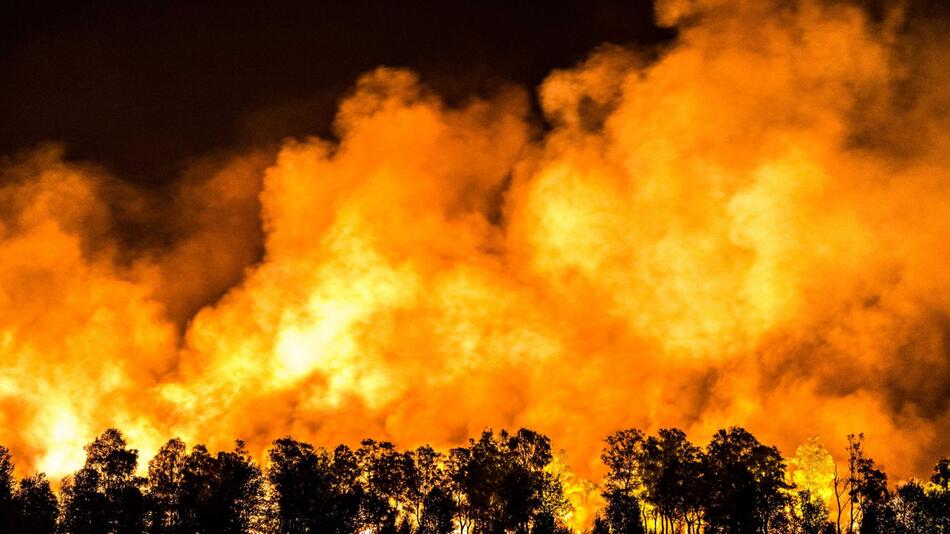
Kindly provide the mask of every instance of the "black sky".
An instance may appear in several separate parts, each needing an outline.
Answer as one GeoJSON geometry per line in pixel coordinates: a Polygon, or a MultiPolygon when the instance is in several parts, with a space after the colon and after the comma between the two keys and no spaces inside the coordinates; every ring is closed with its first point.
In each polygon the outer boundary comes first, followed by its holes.
{"type": "Polygon", "coordinates": [[[384,1],[314,2],[293,4],[265,2],[237,7],[231,2],[136,1],[40,2],[7,3],[0,18],[0,153],[6,155],[48,141],[65,142],[68,158],[96,162],[126,180],[156,184],[174,178],[188,159],[211,151],[273,141],[288,135],[326,134],[338,98],[361,73],[380,65],[409,67],[420,73],[427,84],[452,99],[508,81],[534,88],[552,68],[571,66],[601,42],[653,45],[672,37],[671,32],[654,27],[651,2],[644,0],[603,0],[566,2],[492,1],[449,2],[444,1],[384,1]]]}

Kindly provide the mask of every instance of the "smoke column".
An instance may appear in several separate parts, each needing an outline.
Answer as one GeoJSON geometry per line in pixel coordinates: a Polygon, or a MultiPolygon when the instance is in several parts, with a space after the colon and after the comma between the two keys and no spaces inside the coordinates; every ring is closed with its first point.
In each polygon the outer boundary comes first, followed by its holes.
{"type": "Polygon", "coordinates": [[[923,474],[950,442],[950,136],[946,37],[897,5],[874,14],[846,2],[667,1],[657,4],[658,21],[679,31],[677,41],[656,55],[605,44],[574,68],[552,72],[536,92],[547,128],[529,113],[531,94],[516,87],[450,108],[410,71],[383,67],[360,78],[340,103],[333,140],[309,138],[201,164],[168,199],[129,189],[91,165],[67,162],[54,146],[9,158],[0,172],[0,430],[25,466],[60,476],[82,465],[82,446],[109,425],[120,427],[147,458],[169,436],[223,448],[239,436],[258,452],[282,434],[326,445],[372,436],[405,446],[457,444],[486,427],[530,427],[550,435],[577,476],[597,480],[602,437],[620,428],[678,426],[701,444],[719,427],[740,424],[789,455],[815,434],[840,458],[848,432],[865,432],[869,453],[897,478],[923,474]],[[171,223],[173,238],[162,244],[136,245],[121,234],[128,220],[171,223]]]}

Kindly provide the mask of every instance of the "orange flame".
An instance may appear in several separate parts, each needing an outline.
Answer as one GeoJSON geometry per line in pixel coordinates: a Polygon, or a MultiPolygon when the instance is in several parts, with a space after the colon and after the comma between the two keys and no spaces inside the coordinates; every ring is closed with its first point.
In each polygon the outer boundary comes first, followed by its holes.
{"type": "MultiPolygon", "coordinates": [[[[552,72],[538,93],[550,131],[538,132],[528,114],[528,96],[515,89],[453,109],[425,89],[411,71],[381,68],[364,76],[342,103],[335,123],[339,140],[289,140],[273,155],[257,153],[203,166],[184,182],[175,207],[162,206],[90,167],[66,163],[55,149],[43,148],[4,168],[0,225],[0,429],[22,462],[59,476],[80,466],[83,444],[108,425],[122,428],[146,456],[170,435],[223,447],[237,436],[259,451],[282,433],[324,444],[373,436],[405,446],[455,444],[484,428],[528,426],[550,434],[579,476],[597,480],[602,437],[621,427],[680,426],[700,443],[718,427],[739,423],[790,454],[809,436],[820,433],[834,454],[843,451],[845,434],[864,430],[872,456],[899,477],[919,472],[948,446],[950,275],[950,127],[936,110],[947,104],[946,36],[924,42],[895,9],[876,21],[856,7],[810,2],[667,1],[657,5],[660,22],[679,27],[680,37],[657,61],[619,47],[603,46],[578,67],[552,72]],[[115,205],[133,213],[172,212],[182,235],[170,246],[142,250],[117,237],[115,205]]],[[[571,479],[581,524],[597,491],[571,479]]]]}

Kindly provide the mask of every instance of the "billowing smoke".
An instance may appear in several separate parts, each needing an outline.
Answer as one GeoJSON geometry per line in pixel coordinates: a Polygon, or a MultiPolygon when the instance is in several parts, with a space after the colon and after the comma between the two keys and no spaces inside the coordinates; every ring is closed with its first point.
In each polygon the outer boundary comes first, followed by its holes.
{"type": "Polygon", "coordinates": [[[741,424],[790,455],[816,433],[836,455],[850,432],[865,432],[869,453],[897,478],[920,474],[950,445],[950,93],[944,61],[948,40],[900,6],[869,11],[843,2],[670,1],[657,4],[658,20],[679,30],[677,42],[656,54],[604,45],[573,69],[552,72],[537,93],[548,129],[531,116],[528,93],[516,88],[450,108],[407,70],[381,68],[362,77],[339,105],[334,139],[289,140],[278,150],[204,162],[164,201],[124,188],[94,168],[64,162],[54,148],[15,158],[3,168],[0,290],[0,428],[20,460],[57,475],[79,467],[83,445],[106,426],[119,426],[146,455],[170,435],[221,447],[240,436],[258,451],[284,433],[325,445],[372,435],[405,446],[455,444],[486,427],[528,426],[550,435],[576,473],[597,480],[601,439],[618,428],[677,426],[701,443],[718,427],[741,424]],[[169,243],[139,247],[122,235],[121,220],[151,215],[173,226],[169,243]]]}

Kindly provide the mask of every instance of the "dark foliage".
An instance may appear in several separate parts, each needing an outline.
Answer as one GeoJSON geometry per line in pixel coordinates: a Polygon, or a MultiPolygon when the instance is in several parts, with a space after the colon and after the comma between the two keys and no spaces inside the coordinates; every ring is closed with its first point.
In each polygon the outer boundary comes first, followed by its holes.
{"type": "Polygon", "coordinates": [[[49,534],[55,532],[58,512],[57,500],[44,474],[40,473],[24,478],[16,486],[13,475],[14,467],[8,448],[0,446],[0,531],[27,534],[49,534]]]}
{"type": "MultiPolygon", "coordinates": [[[[137,477],[138,451],[128,448],[120,431],[110,428],[87,446],[85,466],[62,482],[60,506],[47,478],[39,473],[16,482],[10,451],[0,446],[0,532],[35,534],[211,533],[428,534],[567,534],[570,509],[560,477],[553,468],[554,457],[548,437],[524,428],[515,433],[487,431],[446,455],[428,446],[403,452],[390,443],[365,439],[355,451],[342,444],[331,451],[286,437],[273,442],[266,471],[257,465],[240,440],[232,451],[212,453],[201,444],[189,448],[178,438],[168,441],[148,463],[148,478],[137,477]]],[[[608,436],[601,458],[608,470],[600,486],[605,505],[589,529],[594,534],[950,534],[950,459],[940,459],[927,483],[913,481],[891,488],[883,469],[864,453],[863,435],[849,436],[846,479],[840,481],[842,520],[830,522],[827,504],[807,490],[788,485],[783,459],[776,448],[762,444],[745,429],[735,427],[718,431],[704,448],[693,445],[679,429],[662,429],[652,436],[631,428],[608,436]]]]}
{"type": "Polygon", "coordinates": [[[143,531],[146,507],[141,488],[146,481],[135,475],[138,457],[137,450],[127,448],[122,433],[115,429],[109,429],[86,447],[87,457],[84,467],[64,481],[62,491],[64,507],[62,520],[62,530],[69,533],[110,534],[139,533],[143,531]]]}
{"type": "Polygon", "coordinates": [[[259,511],[263,498],[263,477],[261,471],[251,459],[242,442],[238,442],[234,452],[220,452],[213,457],[202,444],[196,446],[186,456],[184,443],[176,438],[165,444],[150,462],[147,500],[148,506],[147,523],[149,532],[174,533],[246,533],[252,526],[255,513],[259,511]]]}
{"type": "Polygon", "coordinates": [[[512,435],[504,431],[497,435],[486,430],[478,440],[470,440],[470,447],[452,450],[453,470],[451,477],[462,504],[461,516],[478,532],[531,532],[539,522],[552,529],[556,527],[556,518],[566,505],[560,483],[545,469],[553,459],[549,438],[525,428],[512,435]]]}
{"type": "Polygon", "coordinates": [[[788,502],[788,497],[784,490],[790,489],[785,483],[785,464],[777,449],[763,445],[744,429],[734,427],[716,433],[708,446],[703,469],[708,479],[715,482],[707,486],[706,520],[709,532],[724,533],[744,533],[769,532],[770,526],[788,502]]]}
{"type": "MultiPolygon", "coordinates": [[[[365,493],[358,481],[360,473],[356,456],[348,447],[341,446],[332,452],[314,449],[311,445],[286,437],[275,441],[270,453],[270,466],[268,477],[276,492],[279,511],[278,531],[290,534],[314,532],[341,534],[359,531],[361,504],[370,500],[364,499],[365,493]]],[[[375,507],[366,515],[375,518],[375,507]]]]}

